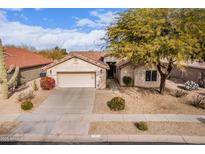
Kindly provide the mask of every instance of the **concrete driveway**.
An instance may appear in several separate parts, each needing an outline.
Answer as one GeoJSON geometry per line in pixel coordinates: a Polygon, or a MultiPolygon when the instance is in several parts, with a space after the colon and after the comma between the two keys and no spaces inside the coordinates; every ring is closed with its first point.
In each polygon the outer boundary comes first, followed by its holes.
{"type": "Polygon", "coordinates": [[[92,111],[93,106],[95,97],[95,89],[93,88],[60,88],[51,93],[50,95],[40,106],[34,113],[38,113],[57,114],[84,114],[91,113],[92,111]]]}
{"type": "Polygon", "coordinates": [[[22,135],[27,134],[36,136],[39,135],[47,136],[48,135],[81,135],[88,134],[89,126],[89,120],[83,120],[84,115],[91,115],[93,107],[95,98],[95,88],[59,88],[54,91],[37,109],[34,113],[27,113],[20,115],[16,120],[21,122],[12,132],[12,134],[22,135]]]}

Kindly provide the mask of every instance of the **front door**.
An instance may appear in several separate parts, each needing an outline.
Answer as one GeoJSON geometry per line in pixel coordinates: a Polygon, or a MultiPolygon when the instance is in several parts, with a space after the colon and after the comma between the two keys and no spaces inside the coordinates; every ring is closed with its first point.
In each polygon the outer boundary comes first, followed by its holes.
{"type": "Polygon", "coordinates": [[[115,76],[116,71],[116,67],[115,62],[107,62],[107,64],[108,64],[110,68],[107,73],[107,78],[114,78],[115,76]]]}

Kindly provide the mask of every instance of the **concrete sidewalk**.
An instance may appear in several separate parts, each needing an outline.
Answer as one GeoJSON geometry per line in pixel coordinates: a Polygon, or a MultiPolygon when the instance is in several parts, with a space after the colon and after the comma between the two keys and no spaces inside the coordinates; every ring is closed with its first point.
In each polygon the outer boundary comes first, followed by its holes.
{"type": "Polygon", "coordinates": [[[205,144],[205,136],[189,136],[157,135],[100,135],[98,134],[88,135],[89,126],[90,122],[105,121],[156,121],[179,122],[205,123],[205,115],[194,115],[172,114],[51,114],[51,115],[36,113],[24,113],[26,114],[6,115],[0,115],[0,122],[5,121],[16,121],[21,123],[7,135],[0,135],[0,142],[14,141],[21,142],[45,142],[52,143],[50,142],[67,143],[91,142],[100,143],[120,142],[131,143],[155,143],[153,144],[162,143],[170,143],[193,144],[205,144]]]}
{"type": "Polygon", "coordinates": [[[24,113],[26,114],[6,115],[0,115],[0,122],[7,121],[22,121],[33,122],[31,121],[49,122],[54,121],[52,122],[60,121],[67,121],[78,122],[82,121],[87,122],[106,121],[152,121],[171,122],[184,122],[201,123],[205,123],[205,115],[194,115],[174,114],[62,114],[51,114],[51,115],[39,113],[24,113]]]}

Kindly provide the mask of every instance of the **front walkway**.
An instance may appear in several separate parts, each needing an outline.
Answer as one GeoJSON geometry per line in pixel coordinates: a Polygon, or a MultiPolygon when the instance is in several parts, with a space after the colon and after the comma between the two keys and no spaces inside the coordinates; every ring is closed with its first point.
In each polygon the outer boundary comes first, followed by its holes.
{"type": "Polygon", "coordinates": [[[110,85],[110,91],[111,89],[113,93],[119,92],[119,86],[116,79],[107,79],[107,81],[110,85]]]}

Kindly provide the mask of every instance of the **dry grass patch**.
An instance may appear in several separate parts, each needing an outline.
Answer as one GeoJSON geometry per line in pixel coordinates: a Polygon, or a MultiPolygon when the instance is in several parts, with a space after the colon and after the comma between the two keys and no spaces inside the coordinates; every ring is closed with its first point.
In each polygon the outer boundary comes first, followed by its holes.
{"type": "Polygon", "coordinates": [[[93,134],[110,135],[108,134],[117,135],[126,135],[124,134],[141,135],[145,134],[154,135],[181,135],[200,136],[205,136],[205,124],[199,123],[191,123],[171,122],[147,122],[147,124],[149,128],[147,131],[141,131],[138,129],[136,127],[134,122],[94,122],[90,124],[89,134],[93,134]]]}
{"type": "Polygon", "coordinates": [[[0,135],[8,134],[11,130],[17,126],[17,122],[0,122],[0,135]]]}

